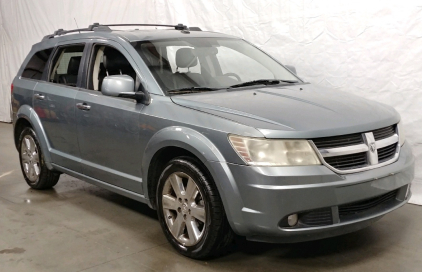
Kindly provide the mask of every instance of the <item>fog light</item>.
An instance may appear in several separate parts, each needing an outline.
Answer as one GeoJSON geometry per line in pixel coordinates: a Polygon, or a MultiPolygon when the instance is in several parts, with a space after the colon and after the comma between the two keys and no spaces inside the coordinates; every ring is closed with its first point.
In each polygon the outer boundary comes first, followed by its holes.
{"type": "Polygon", "coordinates": [[[295,226],[298,222],[298,216],[297,214],[293,214],[289,216],[288,215],[287,222],[288,220],[288,225],[292,227],[293,226],[295,226]]]}

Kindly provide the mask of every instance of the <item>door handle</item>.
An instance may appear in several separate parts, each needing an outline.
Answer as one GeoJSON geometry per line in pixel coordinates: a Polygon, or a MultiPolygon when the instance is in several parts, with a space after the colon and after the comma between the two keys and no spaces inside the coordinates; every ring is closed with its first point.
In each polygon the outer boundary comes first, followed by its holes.
{"type": "Polygon", "coordinates": [[[87,111],[90,110],[91,106],[90,106],[85,103],[77,103],[76,105],[78,109],[87,111]]]}
{"type": "Polygon", "coordinates": [[[34,98],[40,100],[44,100],[45,98],[45,96],[41,94],[36,93],[35,95],[34,93],[34,98]]]}

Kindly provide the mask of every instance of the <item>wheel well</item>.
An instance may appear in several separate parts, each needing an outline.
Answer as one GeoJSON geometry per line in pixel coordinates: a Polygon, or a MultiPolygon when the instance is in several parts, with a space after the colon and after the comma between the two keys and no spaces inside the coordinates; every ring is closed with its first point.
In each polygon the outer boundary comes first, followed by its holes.
{"type": "Polygon", "coordinates": [[[23,130],[27,127],[31,127],[32,129],[32,126],[29,121],[23,118],[21,118],[17,120],[14,131],[14,136],[15,144],[16,148],[18,148],[19,142],[19,138],[23,130]]]}
{"type": "Polygon", "coordinates": [[[148,184],[147,186],[148,190],[148,194],[150,201],[151,206],[156,210],[156,192],[157,186],[160,176],[163,171],[165,166],[168,162],[174,158],[182,156],[187,156],[193,158],[197,163],[201,170],[205,171],[209,174],[208,170],[198,157],[197,157],[192,153],[185,149],[177,147],[164,147],[155,153],[149,165],[148,172],[147,180],[148,184]]]}

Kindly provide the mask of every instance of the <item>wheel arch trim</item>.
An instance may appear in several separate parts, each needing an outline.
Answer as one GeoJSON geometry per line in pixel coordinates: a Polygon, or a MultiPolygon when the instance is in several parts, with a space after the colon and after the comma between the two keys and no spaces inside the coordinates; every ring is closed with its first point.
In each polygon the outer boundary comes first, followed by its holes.
{"type": "Polygon", "coordinates": [[[243,202],[237,185],[224,157],[216,146],[203,134],[190,128],[177,126],[171,126],[163,129],[157,132],[149,141],[145,150],[142,162],[142,185],[145,198],[148,199],[148,204],[152,207],[148,190],[148,170],[153,157],[158,152],[162,149],[168,147],[176,147],[184,149],[196,156],[209,171],[216,185],[222,200],[225,211],[229,222],[232,228],[236,232],[239,227],[244,225],[241,213],[243,206],[243,202]]]}
{"type": "MultiPolygon", "coordinates": [[[[49,170],[53,170],[53,167],[50,152],[51,148],[49,143],[47,139],[47,136],[43,127],[41,121],[39,117],[33,108],[28,105],[22,105],[19,109],[16,115],[16,120],[15,124],[19,122],[20,119],[24,119],[29,122],[36,134],[44,159],[46,165],[49,170]]],[[[16,124],[14,127],[14,135],[15,137],[16,124]]]]}

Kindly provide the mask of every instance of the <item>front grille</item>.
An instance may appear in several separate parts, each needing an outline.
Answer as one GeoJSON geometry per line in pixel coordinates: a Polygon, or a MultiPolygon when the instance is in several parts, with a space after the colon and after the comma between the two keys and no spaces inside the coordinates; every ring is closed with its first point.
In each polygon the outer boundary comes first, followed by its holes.
{"type": "Polygon", "coordinates": [[[319,209],[299,214],[299,224],[303,226],[318,226],[329,225],[333,223],[332,216],[331,208],[322,208],[324,209],[319,209]]]}
{"type": "Polygon", "coordinates": [[[362,201],[341,205],[339,207],[339,215],[341,220],[341,217],[348,216],[356,214],[367,211],[368,210],[384,203],[394,200],[396,197],[398,190],[395,190],[390,192],[383,195],[362,201]]]}
{"type": "Polygon", "coordinates": [[[374,168],[378,164],[385,162],[392,162],[395,157],[398,146],[397,125],[393,125],[386,127],[372,131],[339,136],[316,138],[311,140],[320,152],[324,164],[328,165],[338,170],[338,172],[346,174],[364,170],[366,168],[374,168]],[[380,145],[380,149],[376,147],[380,145]]]}
{"type": "Polygon", "coordinates": [[[378,159],[379,163],[387,161],[394,157],[397,147],[397,143],[394,143],[394,144],[378,149],[378,159]]]}
{"type": "Polygon", "coordinates": [[[332,148],[341,147],[360,144],[364,142],[363,141],[362,134],[358,133],[354,134],[353,134],[338,136],[319,138],[313,139],[313,141],[317,148],[321,149],[324,148],[332,148]]]}
{"type": "Polygon", "coordinates": [[[366,152],[361,152],[363,153],[358,153],[346,155],[339,156],[329,157],[324,158],[326,162],[327,163],[333,167],[340,170],[346,170],[358,168],[363,167],[367,165],[367,156],[366,152]]]}
{"type": "Polygon", "coordinates": [[[379,140],[387,138],[393,136],[396,132],[396,125],[392,125],[394,126],[391,126],[379,129],[373,131],[373,133],[375,140],[379,140]]]}

